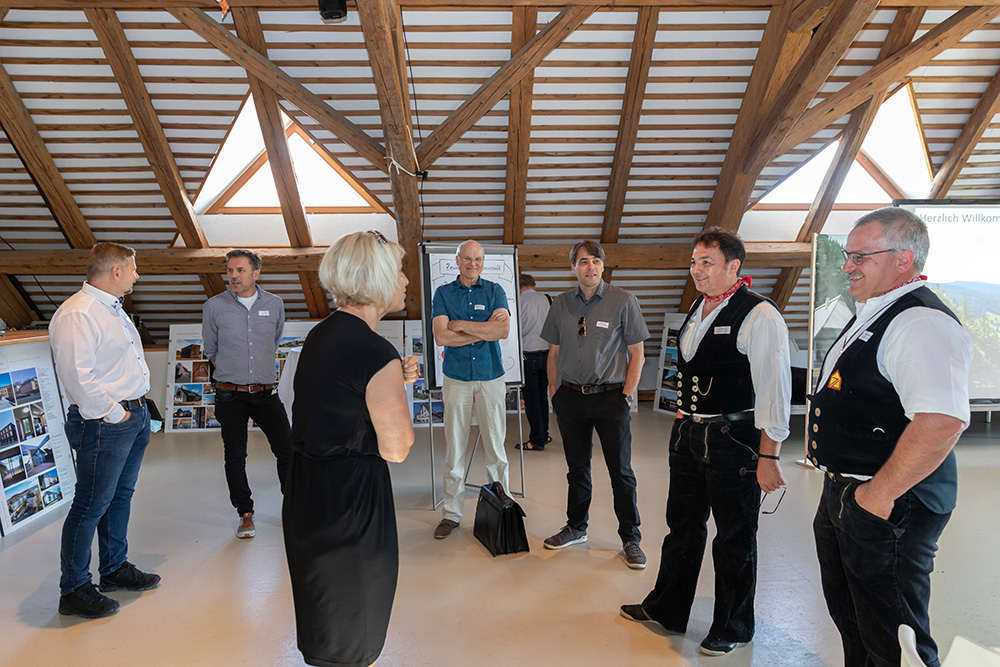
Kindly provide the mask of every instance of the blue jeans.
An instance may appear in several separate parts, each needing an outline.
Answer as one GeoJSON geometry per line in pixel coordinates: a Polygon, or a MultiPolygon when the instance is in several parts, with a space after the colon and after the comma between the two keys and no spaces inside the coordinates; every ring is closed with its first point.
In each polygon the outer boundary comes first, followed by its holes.
{"type": "Polygon", "coordinates": [[[524,357],[524,386],[523,390],[526,415],[529,423],[530,429],[529,441],[534,445],[544,447],[549,436],[549,410],[547,364],[548,352],[525,352],[524,357]]]}
{"type": "Polygon", "coordinates": [[[129,418],[122,423],[112,424],[99,419],[87,420],[82,418],[76,406],[70,406],[64,428],[70,445],[77,451],[77,480],[74,499],[62,528],[60,594],[67,595],[92,580],[90,571],[91,547],[95,530],[98,536],[99,556],[99,574],[110,575],[125,563],[127,556],[127,530],[130,513],[130,505],[144,452],[149,441],[150,421],[146,406],[133,407],[129,412],[129,418]]]}
{"type": "Polygon", "coordinates": [[[757,534],[760,491],[756,476],[760,437],[753,420],[699,424],[687,419],[676,419],[671,434],[669,460],[670,469],[666,515],[669,531],[663,542],[656,584],[641,604],[647,614],[668,629],[677,632],[686,631],[707,541],[707,522],[711,511],[717,530],[712,547],[715,576],[715,603],[710,635],[727,641],[749,642],[755,631],[754,605],[757,563],[757,534]]]}
{"type": "Polygon", "coordinates": [[[846,667],[897,667],[900,663],[900,649],[897,638],[898,625],[905,623],[914,629],[920,658],[930,667],[940,665],[936,644],[930,636],[929,614],[930,580],[938,540],[951,514],[936,514],[925,507],[911,491],[897,499],[889,519],[884,520],[859,507],[853,497],[858,484],[837,482],[827,477],[813,524],[823,588],[829,611],[842,636],[846,667]]]}

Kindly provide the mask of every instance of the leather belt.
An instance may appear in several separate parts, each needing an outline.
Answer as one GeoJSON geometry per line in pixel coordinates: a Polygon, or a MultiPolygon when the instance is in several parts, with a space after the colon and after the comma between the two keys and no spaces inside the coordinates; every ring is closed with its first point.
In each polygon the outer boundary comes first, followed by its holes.
{"type": "Polygon", "coordinates": [[[561,385],[584,394],[596,394],[620,389],[624,386],[624,382],[593,385],[580,385],[571,383],[567,381],[563,380],[561,385]]]}
{"type": "Polygon", "coordinates": [[[846,484],[862,484],[871,479],[871,476],[863,475],[848,475],[835,472],[823,471],[826,476],[837,483],[846,484]]]}
{"type": "Polygon", "coordinates": [[[732,422],[755,418],[753,409],[740,412],[710,416],[685,415],[686,418],[699,424],[708,424],[722,422],[732,422]]]}
{"type": "Polygon", "coordinates": [[[271,391],[277,385],[273,383],[269,384],[261,384],[239,385],[223,382],[216,382],[216,387],[219,389],[242,392],[255,393],[266,391],[271,391]]]}
{"type": "Polygon", "coordinates": [[[535,351],[525,351],[524,354],[527,355],[548,355],[548,350],[539,350],[535,351]]]}
{"type": "Polygon", "coordinates": [[[145,405],[146,400],[143,396],[138,398],[119,401],[120,405],[127,410],[129,410],[135,407],[139,407],[145,405]]]}

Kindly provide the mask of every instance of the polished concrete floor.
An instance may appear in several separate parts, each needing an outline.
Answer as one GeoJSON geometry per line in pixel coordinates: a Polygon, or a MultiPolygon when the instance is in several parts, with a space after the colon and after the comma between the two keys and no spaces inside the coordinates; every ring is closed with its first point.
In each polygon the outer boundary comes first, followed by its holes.
{"type": "MultiPolygon", "coordinates": [[[[541,540],[564,525],[565,468],[557,431],[549,450],[525,453],[527,496],[523,501],[531,553],[492,558],[471,534],[476,500],[468,500],[462,530],[442,542],[431,538],[441,513],[430,510],[430,471],[427,432],[422,430],[407,462],[392,466],[399,523],[401,574],[386,646],[379,666],[533,665],[692,665],[817,666],[842,664],[839,638],[824,609],[810,527],[822,478],[792,462],[801,449],[802,420],[796,417],[781,460],[789,491],[775,514],[761,517],[756,640],[723,658],[698,656],[697,646],[711,624],[712,558],[707,557],[687,635],[665,635],[618,617],[619,604],[640,601],[653,583],[665,528],[663,516],[667,482],[665,441],[672,420],[643,404],[633,421],[634,455],[648,569],[629,571],[621,559],[606,470],[598,459],[588,543],[559,551],[543,550],[541,540]]],[[[245,541],[235,539],[236,515],[228,503],[218,436],[154,434],[146,456],[134,503],[130,531],[130,561],[163,575],[161,588],[143,593],[114,593],[123,606],[114,617],[89,622],[57,614],[59,533],[65,509],[0,541],[0,665],[137,666],[302,665],[295,641],[291,599],[280,528],[280,498],[271,455],[261,434],[253,433],[249,469],[257,505],[257,538],[245,541]]],[[[941,541],[933,582],[932,617],[934,633],[945,651],[956,633],[1000,647],[1000,578],[996,569],[1000,546],[1000,439],[980,413],[959,444],[960,503],[941,541]]],[[[511,486],[520,489],[517,451],[510,447],[511,486]]],[[[481,453],[473,468],[471,482],[484,478],[481,453]]],[[[443,436],[437,433],[438,466],[443,462],[443,436]]],[[[517,442],[514,424],[508,442],[517,442]]]]}

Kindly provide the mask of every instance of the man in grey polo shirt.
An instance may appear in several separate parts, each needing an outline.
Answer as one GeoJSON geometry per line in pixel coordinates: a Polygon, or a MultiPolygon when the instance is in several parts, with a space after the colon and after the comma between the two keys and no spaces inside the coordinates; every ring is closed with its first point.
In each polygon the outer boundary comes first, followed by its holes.
{"type": "Polygon", "coordinates": [[[227,252],[227,277],[231,289],[208,300],[203,307],[202,333],[205,355],[213,362],[216,393],[215,414],[221,425],[225,456],[225,471],[231,501],[241,519],[236,536],[243,539],[255,537],[255,527],[253,522],[254,506],[246,472],[248,423],[251,418],[263,431],[277,460],[277,472],[282,492],[290,457],[290,428],[285,409],[275,391],[277,378],[275,355],[285,321],[283,300],[277,296],[256,286],[261,267],[260,257],[252,251],[239,249],[227,252]]]}
{"type": "Polygon", "coordinates": [[[571,267],[579,286],[554,298],[541,335],[551,345],[548,358],[549,391],[562,438],[568,469],[567,525],[543,542],[547,549],[560,549],[587,541],[586,531],[592,494],[591,467],[593,431],[597,431],[611,478],[615,510],[626,563],[632,570],[646,567],[646,558],[640,547],[640,521],[636,501],[636,481],[631,465],[630,409],[632,397],[637,389],[644,360],[643,343],[649,334],[636,297],[603,281],[604,251],[596,241],[581,241],[570,252],[571,267]]]}

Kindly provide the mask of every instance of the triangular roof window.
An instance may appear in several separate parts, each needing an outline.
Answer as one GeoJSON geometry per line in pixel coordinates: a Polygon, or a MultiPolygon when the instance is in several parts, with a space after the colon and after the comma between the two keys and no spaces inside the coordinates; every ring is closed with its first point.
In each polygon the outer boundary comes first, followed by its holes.
{"type": "MultiPolygon", "coordinates": [[[[835,201],[838,207],[863,208],[873,205],[886,206],[895,198],[920,198],[926,196],[931,182],[930,168],[915,109],[912,88],[908,85],[901,88],[883,103],[863,143],[861,152],[852,165],[835,201]]],[[[837,142],[833,143],[810,159],[760,200],[756,208],[781,208],[795,209],[812,204],[836,152],[837,142]]]]}
{"type": "MultiPolygon", "coordinates": [[[[281,214],[280,204],[251,97],[246,101],[209,174],[195,204],[196,210],[206,214],[281,214]]],[[[282,111],[283,123],[301,200],[307,213],[381,213],[386,211],[379,201],[342,166],[340,162],[282,111]]]]}

